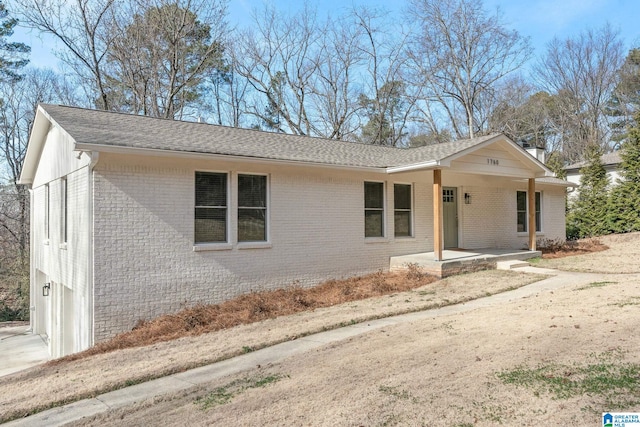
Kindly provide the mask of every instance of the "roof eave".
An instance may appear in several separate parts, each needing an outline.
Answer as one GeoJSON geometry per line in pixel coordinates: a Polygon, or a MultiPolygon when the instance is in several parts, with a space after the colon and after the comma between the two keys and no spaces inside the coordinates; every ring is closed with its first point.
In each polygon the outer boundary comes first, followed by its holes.
{"type": "Polygon", "coordinates": [[[301,160],[286,160],[236,155],[208,153],[146,148],[140,148],[89,143],[82,143],[80,142],[75,144],[75,149],[79,151],[134,155],[141,155],[163,157],[175,157],[187,159],[201,159],[218,160],[238,162],[261,163],[310,167],[317,167],[346,170],[354,170],[377,173],[385,173],[385,167],[379,167],[333,164],[329,163],[313,162],[301,160]]]}
{"type": "Polygon", "coordinates": [[[391,174],[410,171],[423,170],[436,169],[436,168],[444,166],[441,162],[433,160],[422,162],[413,164],[388,167],[386,169],[386,174],[391,174]]]}

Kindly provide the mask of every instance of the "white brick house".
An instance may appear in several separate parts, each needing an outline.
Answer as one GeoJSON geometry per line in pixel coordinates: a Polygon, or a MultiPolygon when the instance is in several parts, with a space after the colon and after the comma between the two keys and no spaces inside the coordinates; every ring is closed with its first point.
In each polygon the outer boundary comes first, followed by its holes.
{"type": "Polygon", "coordinates": [[[31,187],[31,272],[32,324],[34,331],[47,337],[53,357],[82,350],[131,328],[139,321],[199,303],[216,303],[253,290],[276,288],[298,283],[307,287],[324,280],[388,269],[390,256],[434,251],[434,257],[441,260],[443,248],[524,248],[535,246],[535,237],[564,238],[564,206],[566,182],[555,179],[547,168],[502,134],[412,149],[400,149],[167,120],[43,104],[37,111],[20,182],[31,187]]]}

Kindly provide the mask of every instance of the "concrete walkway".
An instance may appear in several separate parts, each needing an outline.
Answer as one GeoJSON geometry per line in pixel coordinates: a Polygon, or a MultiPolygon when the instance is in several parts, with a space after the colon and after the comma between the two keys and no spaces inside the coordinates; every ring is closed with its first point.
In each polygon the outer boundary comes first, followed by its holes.
{"type": "Polygon", "coordinates": [[[25,325],[0,327],[0,377],[26,369],[49,360],[49,356],[46,344],[40,336],[32,333],[28,324],[25,325]]]}
{"type": "Polygon", "coordinates": [[[286,342],[216,363],[121,389],[52,409],[6,424],[8,426],[57,426],[161,396],[170,393],[174,393],[227,376],[270,364],[280,362],[289,357],[297,355],[319,347],[388,326],[462,313],[481,308],[496,306],[544,292],[571,286],[584,285],[597,280],[603,276],[599,274],[566,272],[532,267],[524,267],[516,270],[530,273],[553,274],[550,278],[510,291],[460,304],[369,321],[325,332],[286,342]]]}

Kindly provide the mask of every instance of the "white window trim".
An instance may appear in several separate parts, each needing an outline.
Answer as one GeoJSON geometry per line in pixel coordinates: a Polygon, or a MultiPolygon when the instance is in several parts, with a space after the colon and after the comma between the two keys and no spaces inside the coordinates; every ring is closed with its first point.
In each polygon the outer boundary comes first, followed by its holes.
{"type": "MultiPolygon", "coordinates": [[[[536,190],[535,192],[540,194],[540,231],[536,231],[536,236],[545,236],[544,225],[544,202],[543,191],[536,190]]],[[[525,215],[526,221],[525,225],[527,228],[527,230],[522,232],[517,232],[518,236],[529,236],[528,225],[529,201],[528,194],[528,190],[517,190],[517,192],[524,192],[526,196],[526,217],[525,215]]],[[[517,226],[517,207],[516,205],[516,228],[517,226]]]]}
{"type": "MultiPolygon", "coordinates": [[[[415,214],[415,187],[414,183],[394,182],[394,189],[393,193],[394,197],[394,204],[393,208],[394,216],[394,240],[405,241],[415,239],[415,220],[414,222],[415,214]],[[411,199],[410,208],[410,234],[407,236],[396,236],[395,233],[395,184],[402,185],[408,185],[410,188],[410,195],[411,199]]],[[[407,210],[400,210],[403,211],[407,210]]]]}
{"type": "MultiPolygon", "coordinates": [[[[364,180],[362,186],[363,195],[364,197],[364,189],[366,183],[381,183],[383,187],[383,191],[382,216],[382,236],[377,236],[365,237],[365,242],[370,243],[379,243],[388,242],[387,217],[388,206],[387,201],[388,201],[387,192],[387,181],[369,180],[364,180]]],[[[367,209],[373,210],[373,208],[366,208],[363,197],[363,221],[365,221],[365,213],[367,209]]]]}
{"type": "MultiPolygon", "coordinates": [[[[246,249],[271,248],[271,216],[270,212],[271,210],[271,183],[270,174],[266,173],[246,172],[239,171],[233,175],[235,175],[235,194],[234,194],[236,203],[234,205],[235,231],[234,240],[239,250],[240,249],[246,249]],[[239,193],[238,180],[240,175],[255,176],[262,176],[266,177],[266,190],[265,225],[265,241],[238,241],[238,213],[240,208],[239,205],[239,193]]],[[[242,207],[245,208],[252,208],[250,207],[242,207]]]]}
{"type": "MultiPolygon", "coordinates": [[[[195,210],[195,172],[227,174],[227,203],[226,228],[227,242],[211,242],[193,243],[193,252],[219,251],[254,249],[267,249],[272,247],[271,236],[271,175],[267,173],[247,172],[227,170],[214,170],[198,169],[193,171],[193,175],[194,179],[193,184],[193,205],[195,210]],[[237,238],[238,224],[238,175],[266,176],[266,211],[265,215],[266,241],[252,241],[238,242],[237,238]]],[[[195,228],[192,233],[195,241],[195,228]]]]}

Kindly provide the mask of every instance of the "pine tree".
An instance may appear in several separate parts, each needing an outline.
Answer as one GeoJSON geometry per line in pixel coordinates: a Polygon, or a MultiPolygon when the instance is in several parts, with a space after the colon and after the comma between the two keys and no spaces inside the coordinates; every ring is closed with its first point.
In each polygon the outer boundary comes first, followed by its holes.
{"type": "Polygon", "coordinates": [[[13,81],[20,79],[19,70],[25,66],[28,62],[28,55],[30,51],[30,47],[22,43],[14,42],[8,42],[7,39],[13,35],[14,29],[18,22],[17,19],[9,16],[9,12],[6,8],[3,2],[0,2],[0,80],[13,81]]]}
{"type": "Polygon", "coordinates": [[[608,177],[600,158],[602,154],[601,150],[598,146],[592,145],[586,149],[586,157],[587,163],[581,170],[581,179],[577,199],[571,204],[567,218],[567,238],[575,238],[591,237],[606,234],[610,231],[607,225],[608,211],[608,177]]]}
{"type": "Polygon", "coordinates": [[[635,125],[629,130],[628,135],[623,144],[620,153],[622,161],[621,166],[621,178],[611,193],[609,201],[609,208],[608,223],[611,231],[618,233],[636,231],[640,231],[640,113],[636,113],[635,118],[635,125]]]}

